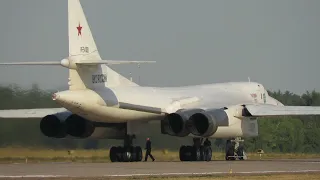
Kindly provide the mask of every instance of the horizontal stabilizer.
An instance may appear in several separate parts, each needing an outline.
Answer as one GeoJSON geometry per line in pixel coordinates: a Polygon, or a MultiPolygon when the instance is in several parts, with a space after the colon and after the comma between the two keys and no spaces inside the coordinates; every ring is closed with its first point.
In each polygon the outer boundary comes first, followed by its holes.
{"type": "Polygon", "coordinates": [[[104,64],[109,65],[126,64],[139,64],[150,63],[154,63],[157,61],[133,61],[117,60],[87,60],[85,61],[78,62],[75,64],[87,65],[104,64]]]}
{"type": "Polygon", "coordinates": [[[62,112],[69,111],[64,108],[44,108],[40,109],[18,109],[4,110],[0,110],[0,120],[1,118],[12,119],[16,119],[23,118],[21,119],[30,118],[42,118],[48,115],[62,112]]]}
{"type": "Polygon", "coordinates": [[[0,65],[61,65],[61,62],[57,61],[48,61],[44,62],[38,61],[40,62],[21,62],[5,63],[0,63],[0,65]]]}
{"type": "Polygon", "coordinates": [[[84,65],[82,66],[89,65],[97,65],[102,64],[109,65],[113,65],[132,64],[139,64],[150,63],[154,63],[157,61],[136,61],[118,60],[74,60],[64,59],[60,61],[48,61],[30,62],[20,62],[4,63],[0,63],[0,65],[60,65],[67,68],[72,69],[76,69],[76,65],[84,65]]]}

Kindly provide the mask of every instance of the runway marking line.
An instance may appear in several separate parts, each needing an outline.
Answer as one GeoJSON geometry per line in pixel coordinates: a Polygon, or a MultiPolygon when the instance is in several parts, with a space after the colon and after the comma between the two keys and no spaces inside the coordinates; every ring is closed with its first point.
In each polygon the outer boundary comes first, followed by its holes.
{"type": "MultiPolygon", "coordinates": [[[[128,174],[112,175],[92,176],[93,177],[119,177],[146,176],[181,176],[186,175],[184,176],[201,175],[210,175],[225,174],[229,174],[229,172],[205,172],[203,173],[158,173],[138,174],[128,174]]],[[[87,177],[85,176],[79,176],[59,175],[0,175],[0,178],[62,178],[75,177],[87,177]]],[[[261,174],[280,173],[301,173],[316,172],[320,172],[320,170],[300,170],[298,171],[258,171],[238,172],[234,172],[234,174],[261,174]]]]}

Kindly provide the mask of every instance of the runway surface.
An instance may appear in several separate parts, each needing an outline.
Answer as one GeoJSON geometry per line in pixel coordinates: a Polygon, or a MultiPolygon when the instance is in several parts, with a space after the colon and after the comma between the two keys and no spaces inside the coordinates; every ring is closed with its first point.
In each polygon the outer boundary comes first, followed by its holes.
{"type": "Polygon", "coordinates": [[[244,161],[222,161],[200,162],[147,162],[125,163],[52,163],[30,164],[0,164],[0,177],[5,179],[12,178],[27,177],[31,178],[60,177],[119,177],[142,176],[159,176],[200,175],[229,174],[230,172],[238,174],[255,174],[278,173],[320,172],[320,159],[315,159],[309,160],[303,159],[301,160],[272,160],[252,161],[248,160],[244,161]]]}

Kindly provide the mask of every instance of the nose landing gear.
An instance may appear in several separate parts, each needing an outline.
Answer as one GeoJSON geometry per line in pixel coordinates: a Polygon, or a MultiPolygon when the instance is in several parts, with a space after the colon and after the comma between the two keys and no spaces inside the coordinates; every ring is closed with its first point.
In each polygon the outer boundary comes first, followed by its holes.
{"type": "Polygon", "coordinates": [[[238,137],[236,138],[227,140],[226,144],[225,159],[228,160],[237,160],[235,159],[242,160],[246,160],[247,158],[247,156],[244,150],[244,147],[242,143],[240,145],[240,142],[244,142],[244,140],[240,138],[242,137],[238,137]]]}

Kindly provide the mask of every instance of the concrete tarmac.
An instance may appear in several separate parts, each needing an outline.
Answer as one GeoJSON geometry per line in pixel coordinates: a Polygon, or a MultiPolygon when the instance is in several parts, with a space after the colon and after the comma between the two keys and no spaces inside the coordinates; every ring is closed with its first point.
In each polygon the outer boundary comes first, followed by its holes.
{"type": "Polygon", "coordinates": [[[122,163],[50,163],[28,164],[0,164],[0,178],[8,179],[9,178],[28,178],[63,177],[121,177],[144,176],[180,176],[203,175],[219,175],[232,173],[237,174],[257,174],[280,173],[296,173],[315,172],[320,173],[320,159],[303,159],[299,160],[264,160],[258,161],[254,160],[236,161],[222,161],[200,162],[144,162],[122,163]]]}

